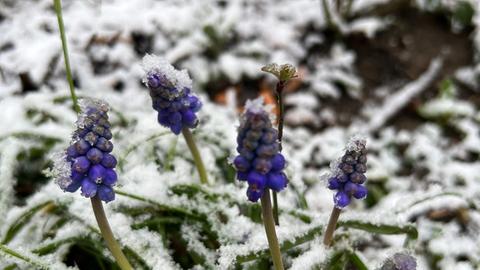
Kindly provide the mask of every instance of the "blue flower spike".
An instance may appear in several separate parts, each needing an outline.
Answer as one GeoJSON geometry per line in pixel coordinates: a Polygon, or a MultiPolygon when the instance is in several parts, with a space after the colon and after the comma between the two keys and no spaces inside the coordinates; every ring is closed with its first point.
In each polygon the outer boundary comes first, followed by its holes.
{"type": "Polygon", "coordinates": [[[417,268],[417,263],[415,258],[411,255],[407,253],[401,253],[399,252],[388,258],[384,263],[380,269],[381,270],[416,270],[417,268]]]}
{"type": "Polygon", "coordinates": [[[196,113],[201,109],[202,104],[198,97],[192,91],[192,82],[186,70],[177,70],[169,63],[164,59],[154,55],[146,54],[143,59],[143,68],[145,72],[143,81],[149,90],[149,93],[152,99],[152,108],[158,112],[157,116],[157,120],[159,124],[170,129],[176,135],[182,133],[191,152],[198,172],[201,183],[208,184],[208,176],[198,148],[197,147],[193,135],[190,130],[196,127],[199,123],[196,113]]]}
{"type": "Polygon", "coordinates": [[[237,172],[237,179],[241,181],[247,181],[248,185],[246,194],[248,199],[252,202],[257,202],[260,198],[262,210],[262,217],[275,270],[276,269],[284,269],[282,257],[275,228],[275,223],[273,214],[269,189],[278,192],[284,189],[288,183],[288,179],[286,175],[283,171],[286,164],[285,159],[280,152],[280,145],[277,135],[277,131],[272,125],[272,121],[274,116],[270,114],[271,107],[264,105],[263,98],[260,97],[252,101],[248,100],[245,107],[245,110],[240,119],[240,125],[238,129],[237,142],[237,151],[239,154],[233,160],[233,165],[237,172]]]}
{"type": "Polygon", "coordinates": [[[354,137],[348,143],[344,154],[340,159],[331,163],[332,174],[328,177],[327,186],[328,188],[337,192],[333,195],[334,206],[324,237],[324,243],[326,246],[330,246],[339,216],[342,209],[346,207],[355,199],[362,199],[366,198],[368,191],[364,184],[367,179],[365,175],[367,168],[367,157],[366,140],[359,137],[354,137]]]}
{"type": "Polygon", "coordinates": [[[283,171],[286,164],[284,156],[279,151],[279,143],[277,139],[277,131],[273,128],[271,118],[268,107],[264,106],[262,97],[252,101],[247,101],[245,111],[241,117],[238,130],[237,143],[238,143],[237,150],[239,154],[233,159],[233,164],[237,172],[237,179],[241,181],[247,181],[249,186],[247,190],[247,196],[250,201],[257,202],[262,196],[267,188],[277,191],[283,190],[288,185],[288,179],[283,171]]]}
{"type": "Polygon", "coordinates": [[[112,137],[108,117],[109,105],[100,99],[80,99],[80,106],[81,110],[76,124],[77,128],[73,134],[70,146],[55,159],[55,174],[56,182],[64,191],[73,193],[80,189],[83,197],[91,198],[97,195],[102,201],[107,202],[114,200],[115,194],[112,187],[116,184],[117,176],[114,170],[117,162],[115,157],[110,153],[113,148],[113,144],[109,141],[112,137]]]}
{"type": "Polygon", "coordinates": [[[143,67],[145,74],[143,81],[148,88],[152,101],[152,108],[158,112],[158,123],[168,128],[175,134],[179,135],[183,128],[195,128],[199,122],[196,114],[201,108],[202,104],[197,96],[191,91],[192,87],[192,82],[186,70],[177,70],[169,63],[165,59],[152,55],[147,54],[143,59],[143,67]]]}
{"type": "Polygon", "coordinates": [[[364,139],[354,138],[348,144],[345,153],[340,160],[336,161],[331,164],[332,170],[332,174],[328,180],[328,188],[336,191],[334,198],[335,207],[340,209],[350,205],[352,198],[359,199],[364,199],[367,195],[368,191],[363,184],[367,180],[365,175],[367,167],[366,165],[367,159],[366,141],[364,139]]]}

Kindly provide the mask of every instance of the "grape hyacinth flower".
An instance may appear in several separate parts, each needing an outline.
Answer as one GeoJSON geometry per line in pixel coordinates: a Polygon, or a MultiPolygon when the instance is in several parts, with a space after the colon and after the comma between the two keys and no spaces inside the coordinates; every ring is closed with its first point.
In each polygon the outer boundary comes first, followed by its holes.
{"type": "Polygon", "coordinates": [[[334,197],[335,208],[343,208],[350,204],[352,197],[356,199],[364,199],[367,195],[367,188],[363,185],[366,180],[365,173],[367,169],[366,164],[367,159],[366,155],[365,140],[352,140],[347,148],[347,149],[341,160],[333,164],[333,175],[328,180],[328,188],[337,191],[334,197]]]}
{"type": "Polygon", "coordinates": [[[241,117],[239,126],[237,140],[238,145],[237,150],[239,154],[232,162],[237,171],[237,178],[241,181],[247,181],[248,185],[247,196],[250,201],[255,202],[261,198],[262,211],[262,215],[266,233],[275,269],[283,269],[283,264],[276,234],[269,189],[276,191],[281,191],[287,186],[288,182],[287,177],[283,171],[285,167],[285,159],[279,151],[279,144],[276,129],[273,128],[268,109],[264,108],[262,97],[252,101],[248,101],[245,107],[245,111],[241,117]]]}
{"type": "Polygon", "coordinates": [[[336,190],[334,197],[334,206],[324,238],[324,244],[328,246],[331,242],[338,218],[342,209],[350,204],[353,198],[358,199],[364,199],[368,193],[367,188],[363,185],[367,179],[365,175],[367,168],[366,164],[367,158],[366,140],[364,139],[355,137],[351,139],[346,148],[345,154],[338,160],[331,164],[332,173],[328,179],[328,188],[332,190],[336,190]]]}
{"type": "Polygon", "coordinates": [[[392,257],[387,259],[384,263],[380,269],[381,270],[416,270],[417,266],[416,259],[412,256],[408,254],[404,253],[395,253],[392,257]]]}
{"type": "Polygon", "coordinates": [[[288,180],[283,170],[285,167],[285,158],[279,151],[279,143],[277,137],[277,130],[272,127],[270,116],[263,107],[263,99],[260,98],[253,101],[247,101],[245,112],[241,117],[237,140],[238,145],[237,150],[239,155],[235,157],[233,164],[237,171],[237,179],[241,181],[247,181],[249,186],[247,190],[247,196],[250,201],[255,202],[262,197],[268,188],[277,191],[281,191],[287,186],[288,180]]]}
{"type": "Polygon", "coordinates": [[[192,82],[186,70],[177,70],[169,63],[165,59],[152,55],[146,54],[143,59],[143,67],[145,74],[143,81],[148,88],[152,101],[152,108],[158,112],[157,119],[159,124],[170,129],[174,134],[178,135],[182,133],[191,152],[200,177],[201,182],[205,184],[208,183],[207,174],[204,165],[190,129],[195,128],[198,124],[198,119],[196,113],[201,109],[202,104],[198,97],[192,91],[192,82]]]}
{"type": "Polygon", "coordinates": [[[81,112],[77,122],[77,129],[74,133],[70,145],[63,154],[62,159],[57,161],[57,167],[60,166],[58,170],[62,172],[56,180],[57,184],[66,192],[75,192],[80,189],[83,196],[89,198],[97,196],[104,202],[109,202],[115,199],[115,194],[112,188],[117,181],[117,175],[115,171],[117,160],[111,153],[113,145],[110,141],[112,137],[107,113],[109,109],[108,105],[104,102],[100,100],[88,99],[82,99],[80,103],[81,112]]]}
{"type": "Polygon", "coordinates": [[[111,153],[113,149],[113,145],[110,141],[112,137],[111,127],[108,119],[108,112],[109,108],[108,104],[100,100],[94,99],[81,99],[79,103],[80,111],[77,123],[77,129],[73,134],[70,146],[56,158],[53,171],[56,183],[66,192],[75,192],[80,189],[83,196],[91,199],[92,207],[100,229],[109,248],[116,259],[120,267],[125,270],[130,270],[132,268],[114,237],[104,211],[103,206],[101,201],[108,202],[115,200],[115,194],[113,188],[117,181],[117,175],[115,171],[117,160],[111,153]]]}
{"type": "Polygon", "coordinates": [[[146,55],[143,59],[143,67],[146,73],[143,81],[148,88],[152,101],[152,108],[158,112],[158,121],[161,125],[169,128],[174,134],[179,135],[183,128],[196,128],[198,121],[196,114],[200,109],[202,105],[198,97],[192,93],[192,82],[186,70],[177,70],[169,63],[165,59],[152,55],[146,55]]]}

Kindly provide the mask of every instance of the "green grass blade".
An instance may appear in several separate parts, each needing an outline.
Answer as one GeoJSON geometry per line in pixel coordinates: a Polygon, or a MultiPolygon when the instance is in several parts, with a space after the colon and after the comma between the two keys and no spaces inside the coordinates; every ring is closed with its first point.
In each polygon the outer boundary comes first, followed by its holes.
{"type": "MultiPolygon", "coordinates": [[[[323,226],[319,226],[313,228],[309,230],[304,234],[295,238],[293,241],[288,240],[280,243],[280,250],[283,252],[287,251],[292,248],[312,240],[321,234],[323,230],[323,226]]],[[[263,258],[270,256],[270,252],[268,248],[258,251],[253,251],[245,255],[241,255],[237,256],[235,261],[238,263],[243,263],[263,258]]]]}
{"type": "Polygon", "coordinates": [[[48,266],[33,259],[26,255],[21,254],[21,253],[10,248],[2,244],[0,244],[0,252],[12,257],[13,257],[29,264],[35,267],[35,269],[44,269],[46,270],[51,269],[48,266]]]}
{"type": "Polygon", "coordinates": [[[357,220],[349,220],[347,221],[338,221],[338,227],[350,228],[357,229],[365,231],[372,233],[381,234],[405,234],[411,239],[418,239],[418,232],[415,226],[409,224],[400,226],[384,224],[376,224],[368,222],[357,220]]]}
{"type": "Polygon", "coordinates": [[[71,70],[70,65],[68,50],[67,43],[64,26],[63,18],[62,13],[62,9],[61,0],[54,0],[54,6],[57,17],[62,45],[62,47],[66,71],[67,80],[69,84],[70,92],[73,103],[74,110],[78,113],[80,112],[80,108],[78,104],[78,100],[75,91],[72,74],[71,70]]]}
{"type": "Polygon", "coordinates": [[[8,244],[15,236],[32,218],[36,213],[43,209],[53,206],[53,202],[51,201],[47,201],[40,204],[38,204],[28,209],[22,214],[18,217],[16,221],[11,224],[6,233],[1,243],[4,244],[8,244]]]}

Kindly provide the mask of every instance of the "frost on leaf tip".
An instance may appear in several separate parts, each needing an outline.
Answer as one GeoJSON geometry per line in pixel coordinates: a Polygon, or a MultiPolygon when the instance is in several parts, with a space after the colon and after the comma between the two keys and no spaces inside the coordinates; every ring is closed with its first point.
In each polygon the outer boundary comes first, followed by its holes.
{"type": "Polygon", "coordinates": [[[148,86],[148,79],[152,74],[156,74],[165,78],[169,85],[181,90],[185,88],[192,89],[192,81],[188,74],[187,70],[178,70],[173,67],[167,60],[161,57],[151,54],[146,54],[143,58],[142,63],[142,67],[145,72],[144,76],[142,81],[148,86]]]}

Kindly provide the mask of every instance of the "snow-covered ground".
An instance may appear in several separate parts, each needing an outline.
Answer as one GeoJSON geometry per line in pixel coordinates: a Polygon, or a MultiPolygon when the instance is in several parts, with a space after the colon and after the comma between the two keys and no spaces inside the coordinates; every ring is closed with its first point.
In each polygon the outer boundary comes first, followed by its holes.
{"type": "MultiPolygon", "coordinates": [[[[332,40],[323,30],[333,23],[338,35],[359,34],[372,37],[396,23],[387,17],[369,15],[368,10],[389,1],[354,0],[350,12],[363,15],[346,19],[333,6],[334,1],[288,0],[176,1],[64,0],[64,17],[72,67],[79,95],[104,99],[110,104],[114,148],[113,153],[119,158],[117,200],[106,205],[106,211],[116,236],[129,251],[127,255],[139,269],[177,269],[194,264],[194,269],[268,269],[268,247],[263,226],[259,221],[260,207],[245,200],[246,184],[236,181],[228,160],[236,154],[237,108],[248,94],[262,92],[256,88],[245,94],[238,89],[261,86],[246,83],[263,80],[262,66],[271,62],[288,63],[298,66],[301,82],[295,92],[287,92],[287,109],[283,151],[288,161],[289,187],[279,194],[280,222],[277,233],[284,247],[285,265],[292,269],[327,269],[341,253],[349,260],[355,254],[370,269],[377,269],[386,258],[399,251],[408,252],[417,259],[418,269],[480,269],[480,173],[479,63],[475,61],[440,79],[441,69],[449,64],[439,55],[415,78],[368,89],[355,66],[356,54],[343,43],[332,40]],[[158,125],[149,95],[142,83],[141,59],[146,52],[161,55],[176,66],[187,70],[204,104],[195,133],[212,185],[202,187],[185,141],[158,125]],[[349,138],[359,133],[367,137],[369,197],[350,206],[342,213],[334,247],[327,249],[321,244],[322,234],[333,204],[332,191],[328,190],[323,176],[329,171],[329,163],[340,156],[349,138]],[[363,105],[340,125],[336,123],[341,120],[336,108],[325,104],[353,99],[363,105]],[[418,99],[414,126],[408,129],[396,124],[396,117],[418,99]],[[227,81],[226,104],[220,105],[209,100],[210,89],[227,81]],[[417,98],[433,88],[438,91],[428,100],[417,98]],[[364,99],[365,92],[376,92],[377,99],[364,99]],[[319,46],[325,53],[311,55],[319,46]],[[442,88],[434,84],[441,80],[442,88]]],[[[28,164],[34,160],[45,169],[52,154],[66,148],[77,116],[71,109],[56,18],[51,0],[14,1],[5,0],[0,3],[0,203],[0,242],[28,257],[56,269],[64,268],[73,244],[98,253],[94,256],[108,264],[113,259],[101,240],[89,202],[79,194],[63,193],[52,180],[38,184],[36,191],[23,202],[15,197],[15,185],[23,180],[21,171],[39,167],[28,164]]],[[[0,269],[32,269],[30,265],[0,251],[0,269]]],[[[417,1],[416,7],[431,11],[435,2],[446,10],[455,10],[455,1],[417,1]]],[[[474,49],[480,49],[479,12],[474,15],[470,42],[474,49]]],[[[480,3],[470,0],[472,8],[480,11],[480,3]]],[[[264,83],[274,84],[269,76],[264,83]]],[[[450,31],[461,31],[454,25],[450,31]]]]}

